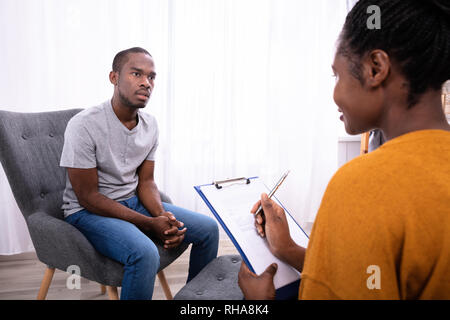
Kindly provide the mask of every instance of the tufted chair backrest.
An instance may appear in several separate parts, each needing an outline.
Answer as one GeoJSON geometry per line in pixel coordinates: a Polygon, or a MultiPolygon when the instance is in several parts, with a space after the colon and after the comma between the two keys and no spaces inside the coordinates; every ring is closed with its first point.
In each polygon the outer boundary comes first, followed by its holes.
{"type": "Polygon", "coordinates": [[[60,159],[64,141],[64,133],[69,120],[83,109],[71,109],[62,111],[34,113],[23,113],[4,111],[0,111],[0,160],[19,208],[26,219],[31,214],[37,211],[42,211],[58,218],[63,218],[63,213],[61,209],[62,201],[62,194],[65,188],[66,170],[59,166],[60,159]]]}

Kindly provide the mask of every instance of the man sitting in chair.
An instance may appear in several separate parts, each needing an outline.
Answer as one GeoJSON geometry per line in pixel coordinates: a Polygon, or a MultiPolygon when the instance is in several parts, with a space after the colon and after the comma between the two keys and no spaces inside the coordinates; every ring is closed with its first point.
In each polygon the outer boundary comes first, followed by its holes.
{"type": "Polygon", "coordinates": [[[153,90],[156,75],[153,57],[144,49],[135,47],[119,52],[113,60],[113,69],[108,77],[114,86],[113,98],[100,105],[86,109],[73,117],[69,122],[65,131],[64,144],[60,165],[67,168],[66,186],[63,197],[63,207],[65,220],[80,230],[99,253],[125,265],[120,299],[152,299],[155,278],[160,264],[158,251],[152,239],[161,242],[167,250],[177,247],[183,242],[192,244],[189,267],[188,282],[205,266],[216,257],[218,248],[218,228],[215,220],[200,214],[162,202],[154,178],[155,154],[158,144],[158,127],[154,117],[139,110],[145,107],[153,90]]]}

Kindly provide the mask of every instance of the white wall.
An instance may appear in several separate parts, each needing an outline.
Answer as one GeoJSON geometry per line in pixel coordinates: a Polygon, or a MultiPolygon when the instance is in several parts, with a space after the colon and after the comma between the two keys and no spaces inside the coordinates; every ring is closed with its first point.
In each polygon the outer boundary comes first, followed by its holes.
{"type": "Polygon", "coordinates": [[[361,137],[360,135],[356,135],[358,136],[340,137],[338,143],[338,167],[340,167],[347,162],[360,155],[361,137]]]}
{"type": "MultiPolygon", "coordinates": [[[[288,168],[292,173],[280,193],[283,202],[299,221],[313,222],[326,186],[337,167],[337,126],[339,114],[332,98],[333,82],[331,67],[336,41],[347,11],[346,0],[170,0],[0,0],[0,108],[20,112],[35,112],[78,107],[86,108],[111,98],[112,87],[108,80],[112,59],[119,50],[135,46],[145,47],[153,54],[158,75],[152,98],[145,110],[157,118],[160,130],[160,145],[158,149],[155,176],[159,187],[170,195],[176,205],[207,214],[209,210],[195,192],[192,186],[227,177],[265,175],[269,186],[288,168]]],[[[3,211],[0,215],[0,236],[11,232],[10,219],[19,219],[13,223],[23,227],[22,218],[9,192],[5,191],[0,196],[3,211]]],[[[21,242],[17,237],[8,235],[8,239],[0,242],[0,253],[15,251],[8,244],[21,242]]],[[[8,188],[4,175],[0,173],[0,189],[8,188]]],[[[23,243],[23,251],[28,249],[28,243],[23,243]]]]}

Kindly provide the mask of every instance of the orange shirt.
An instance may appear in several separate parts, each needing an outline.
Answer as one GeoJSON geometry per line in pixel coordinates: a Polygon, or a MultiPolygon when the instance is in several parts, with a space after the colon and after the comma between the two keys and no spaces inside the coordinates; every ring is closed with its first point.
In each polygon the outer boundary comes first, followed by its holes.
{"type": "Polygon", "coordinates": [[[306,253],[299,295],[299,299],[450,299],[450,132],[439,130],[424,130],[409,133],[389,141],[373,152],[356,158],[339,169],[328,185],[315,221],[306,253]]]}

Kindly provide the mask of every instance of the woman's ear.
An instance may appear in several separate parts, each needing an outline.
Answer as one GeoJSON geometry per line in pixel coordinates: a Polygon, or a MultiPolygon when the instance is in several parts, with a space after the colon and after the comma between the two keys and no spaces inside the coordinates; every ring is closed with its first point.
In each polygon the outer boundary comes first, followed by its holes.
{"type": "Polygon", "coordinates": [[[388,77],[390,73],[391,68],[391,64],[390,59],[388,55],[385,51],[377,49],[370,52],[366,57],[363,62],[365,71],[364,75],[365,79],[365,84],[373,88],[376,87],[381,86],[388,77]]]}

